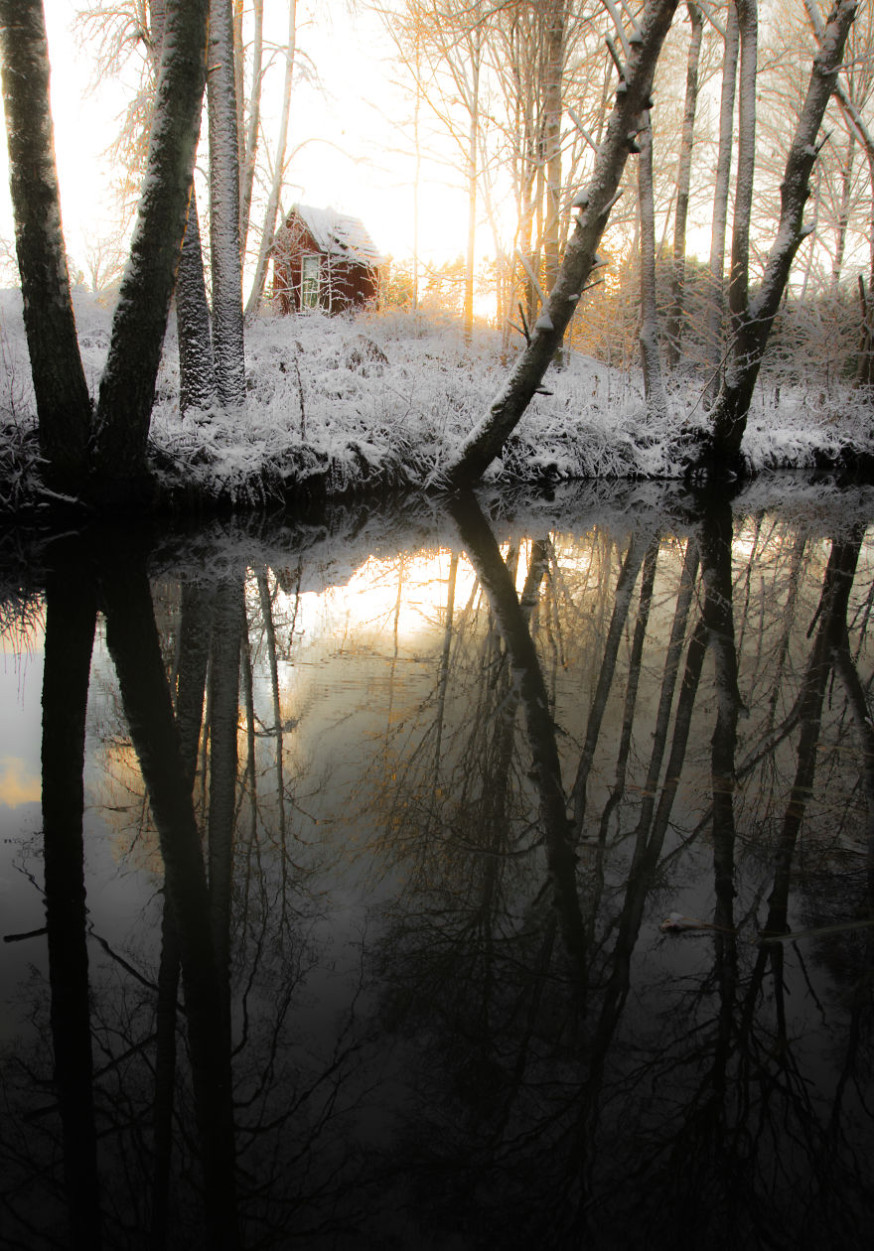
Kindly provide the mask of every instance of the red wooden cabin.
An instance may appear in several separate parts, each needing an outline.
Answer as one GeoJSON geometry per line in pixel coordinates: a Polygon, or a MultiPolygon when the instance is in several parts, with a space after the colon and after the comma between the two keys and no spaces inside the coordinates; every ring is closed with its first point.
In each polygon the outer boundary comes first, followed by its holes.
{"type": "Polygon", "coordinates": [[[274,306],[283,314],[318,308],[330,313],[342,312],[376,299],[378,292],[380,256],[362,223],[357,219],[340,214],[332,209],[295,205],[276,235],[272,249],[274,306]]]}

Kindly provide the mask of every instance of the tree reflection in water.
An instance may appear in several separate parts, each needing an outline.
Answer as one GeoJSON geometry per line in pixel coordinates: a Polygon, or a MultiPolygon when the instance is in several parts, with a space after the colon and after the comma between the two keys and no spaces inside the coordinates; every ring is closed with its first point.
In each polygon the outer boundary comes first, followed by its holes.
{"type": "Polygon", "coordinates": [[[874,1210],[870,1173],[874,871],[874,724],[870,711],[872,549],[862,524],[823,537],[775,517],[737,518],[725,502],[679,532],[662,516],[625,533],[547,531],[500,543],[472,495],[449,506],[456,544],[380,558],[356,610],[351,588],[340,601],[319,552],[352,566],[340,543],[307,551],[314,533],[268,548],[254,546],[251,566],[214,577],[206,567],[149,583],[145,555],[67,539],[55,546],[45,584],[42,869],[25,847],[28,872],[44,884],[45,928],[15,940],[47,946],[47,974],[4,989],[18,1022],[3,1050],[4,1121],[0,1122],[0,1234],[8,1247],[662,1247],[685,1239],[715,1247],[866,1246],[874,1210]],[[658,928],[672,910],[693,918],[677,935],[658,928]]]}

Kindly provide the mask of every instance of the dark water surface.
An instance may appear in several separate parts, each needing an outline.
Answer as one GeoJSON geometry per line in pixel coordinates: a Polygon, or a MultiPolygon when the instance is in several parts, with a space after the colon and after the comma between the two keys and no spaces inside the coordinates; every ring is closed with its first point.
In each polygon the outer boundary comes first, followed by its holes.
{"type": "Polygon", "coordinates": [[[44,538],[25,575],[6,561],[0,742],[0,1094],[0,1245],[4,1248],[588,1248],[869,1248],[874,1227],[874,641],[874,495],[816,489],[695,511],[688,501],[641,490],[494,516],[473,501],[410,519],[337,512],[322,526],[213,530],[148,544],[120,534],[44,538]]]}

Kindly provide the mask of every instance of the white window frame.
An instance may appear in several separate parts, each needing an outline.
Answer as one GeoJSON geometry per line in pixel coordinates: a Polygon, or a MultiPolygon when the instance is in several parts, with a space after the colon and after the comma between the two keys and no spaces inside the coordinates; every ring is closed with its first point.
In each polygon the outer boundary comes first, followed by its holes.
{"type": "Polygon", "coordinates": [[[300,304],[301,310],[319,308],[321,285],[321,259],[318,253],[309,252],[303,254],[301,258],[301,275],[300,304]]]}

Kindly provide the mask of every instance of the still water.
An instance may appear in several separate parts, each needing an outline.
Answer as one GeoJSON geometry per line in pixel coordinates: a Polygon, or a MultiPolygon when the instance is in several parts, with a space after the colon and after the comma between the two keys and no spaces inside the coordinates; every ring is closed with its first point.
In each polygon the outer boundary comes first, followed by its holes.
{"type": "Polygon", "coordinates": [[[402,519],[339,511],[320,525],[208,530],[158,542],[119,533],[44,538],[26,573],[5,571],[0,745],[0,1001],[0,1245],[4,1248],[473,1248],[868,1248],[874,1220],[874,643],[874,496],[814,490],[777,501],[715,502],[707,515],[655,491],[493,513],[473,500],[402,519]]]}

